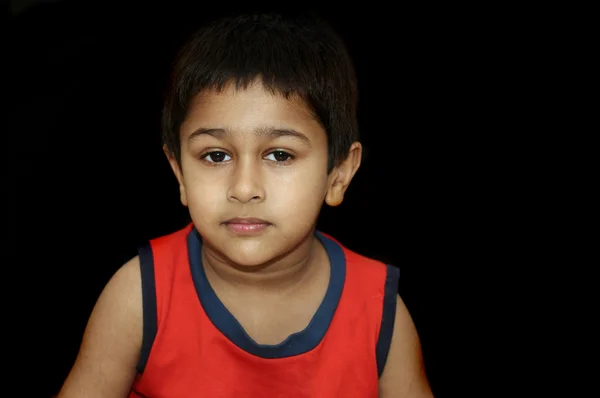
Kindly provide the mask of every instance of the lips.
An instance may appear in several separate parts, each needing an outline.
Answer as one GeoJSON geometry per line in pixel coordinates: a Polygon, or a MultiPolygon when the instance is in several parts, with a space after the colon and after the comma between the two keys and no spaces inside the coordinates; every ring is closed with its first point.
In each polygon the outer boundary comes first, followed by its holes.
{"type": "Polygon", "coordinates": [[[251,234],[258,233],[262,231],[271,225],[269,222],[258,218],[233,218],[224,222],[224,225],[232,232],[236,234],[251,234]]]}
{"type": "Polygon", "coordinates": [[[257,218],[233,218],[226,221],[225,220],[225,224],[270,224],[270,223],[264,220],[257,218]]]}

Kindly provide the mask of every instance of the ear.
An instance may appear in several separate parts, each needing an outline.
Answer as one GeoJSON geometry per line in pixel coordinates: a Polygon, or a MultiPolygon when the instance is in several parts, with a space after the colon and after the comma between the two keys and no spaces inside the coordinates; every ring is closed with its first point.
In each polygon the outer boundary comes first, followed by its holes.
{"type": "Polygon", "coordinates": [[[362,157],[362,145],[358,142],[354,142],[351,146],[348,155],[344,161],[330,172],[328,179],[328,187],[325,199],[326,203],[331,206],[337,206],[342,203],[345,193],[352,179],[360,166],[362,157]]]}
{"type": "Polygon", "coordinates": [[[183,205],[186,206],[188,205],[186,192],[185,185],[183,179],[181,168],[175,157],[172,152],[170,152],[166,145],[162,147],[165,154],[174,173],[179,185],[180,195],[180,199],[183,205]]]}

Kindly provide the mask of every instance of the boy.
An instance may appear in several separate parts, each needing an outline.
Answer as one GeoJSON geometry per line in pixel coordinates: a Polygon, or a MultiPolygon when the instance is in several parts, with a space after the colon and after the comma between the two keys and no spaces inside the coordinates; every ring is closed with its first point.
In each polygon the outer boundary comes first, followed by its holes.
{"type": "Polygon", "coordinates": [[[179,231],[153,240],[111,278],[90,316],[78,357],[60,392],[59,398],[132,397],[174,398],[185,397],[432,397],[424,371],[418,337],[409,314],[397,293],[398,270],[349,251],[332,238],[315,230],[321,204],[339,205],[362,160],[356,116],[357,87],[352,63],[340,38],[327,24],[315,19],[289,19],[274,15],[248,15],[222,19],[202,29],[184,46],[175,63],[163,110],[164,150],[179,184],[181,202],[188,207],[193,223],[179,231]]]}

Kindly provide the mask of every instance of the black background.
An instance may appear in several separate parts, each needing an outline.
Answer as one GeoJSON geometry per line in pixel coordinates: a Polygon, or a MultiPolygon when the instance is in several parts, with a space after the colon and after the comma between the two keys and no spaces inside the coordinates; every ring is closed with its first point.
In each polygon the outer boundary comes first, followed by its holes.
{"type": "MultiPolygon", "coordinates": [[[[159,124],[162,90],[174,52],[190,32],[206,20],[233,9],[232,5],[217,6],[191,2],[119,3],[84,1],[56,1],[34,5],[13,14],[11,24],[13,51],[9,83],[13,88],[8,139],[11,176],[8,217],[16,260],[27,275],[21,285],[19,323],[31,325],[16,333],[32,334],[28,341],[25,373],[37,372],[36,396],[46,397],[58,390],[73,363],[88,316],[104,285],[120,265],[136,254],[136,247],[148,239],[171,232],[186,224],[186,211],[179,202],[177,185],[160,147],[159,124]]],[[[495,123],[482,124],[487,109],[479,94],[486,89],[483,70],[487,60],[477,57],[481,42],[465,44],[463,37],[477,34],[449,18],[446,10],[425,7],[418,10],[357,3],[354,7],[322,7],[318,10],[344,35],[356,65],[360,91],[359,123],[367,156],[340,208],[324,209],[318,225],[352,250],[401,267],[400,292],[412,315],[421,338],[429,380],[437,397],[466,395],[475,373],[482,374],[481,363],[463,358],[472,350],[485,352],[487,346],[472,347],[480,330],[465,327],[480,315],[463,307],[474,285],[485,290],[487,278],[479,268],[498,267],[499,253],[483,251],[491,245],[489,222],[500,214],[490,215],[489,198],[501,194],[489,188],[490,174],[481,167],[489,149],[499,137],[494,135],[495,123]]],[[[278,10],[263,5],[246,7],[253,10],[278,10]]]]}

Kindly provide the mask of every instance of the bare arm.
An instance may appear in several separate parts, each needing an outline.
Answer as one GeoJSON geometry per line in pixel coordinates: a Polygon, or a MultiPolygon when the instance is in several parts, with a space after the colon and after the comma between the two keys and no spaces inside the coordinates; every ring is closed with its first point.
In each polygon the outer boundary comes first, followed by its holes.
{"type": "Polygon", "coordinates": [[[434,398],[426,376],[419,338],[411,317],[401,298],[397,295],[397,301],[393,335],[388,356],[379,384],[380,398],[434,398]]]}
{"type": "Polygon", "coordinates": [[[139,258],[135,257],[120,268],[106,285],[97,302],[89,319],[75,363],[61,389],[57,398],[127,398],[136,374],[136,366],[139,359],[143,331],[141,279],[139,258]]]}

